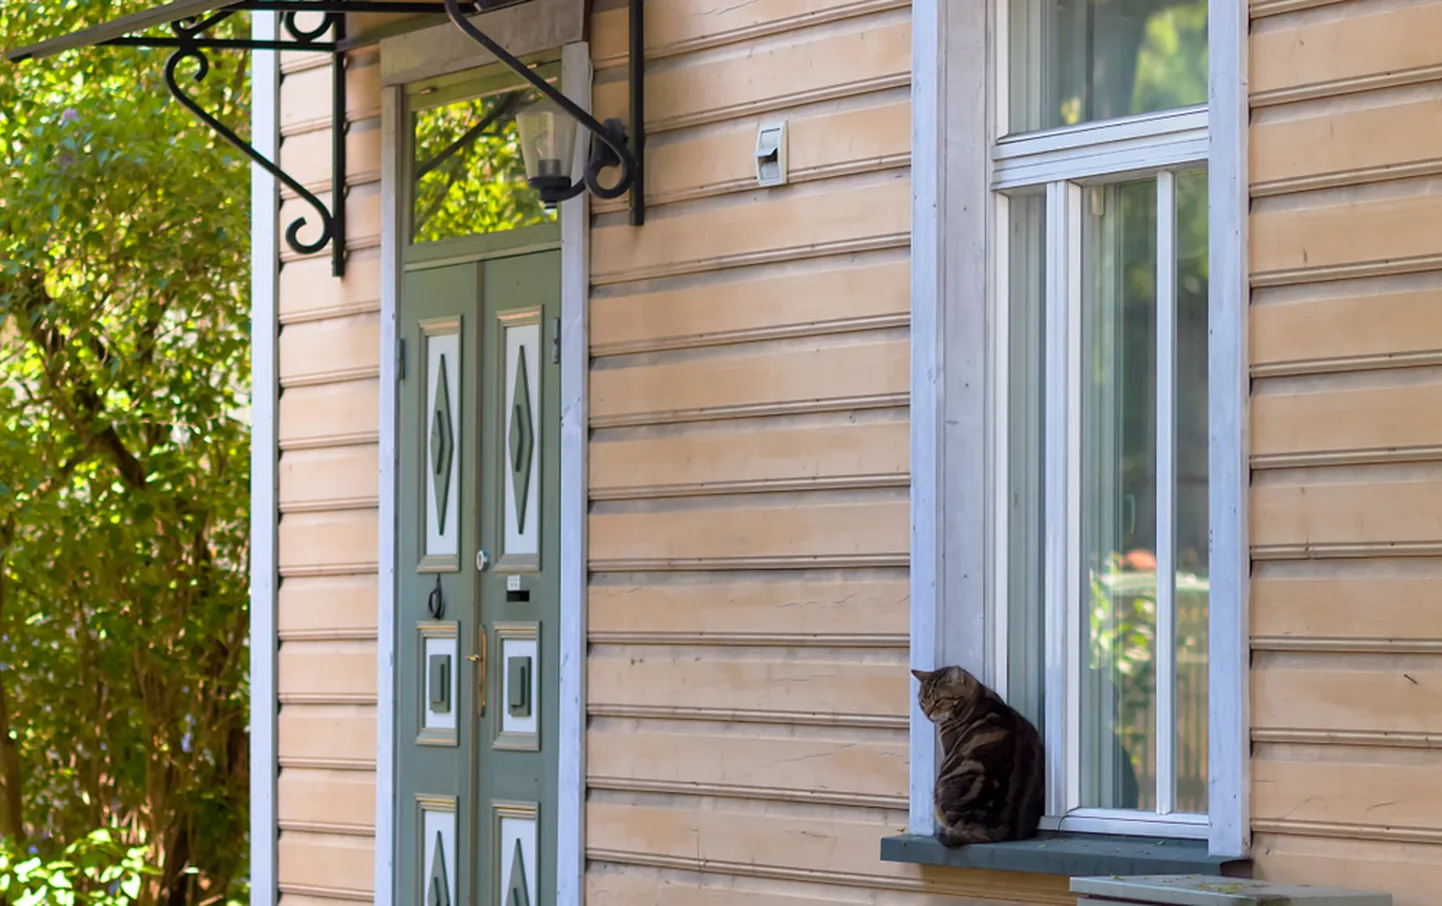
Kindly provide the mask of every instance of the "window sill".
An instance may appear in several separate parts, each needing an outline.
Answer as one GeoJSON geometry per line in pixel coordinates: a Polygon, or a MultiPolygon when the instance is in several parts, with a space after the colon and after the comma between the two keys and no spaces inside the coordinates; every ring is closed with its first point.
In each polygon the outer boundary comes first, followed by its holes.
{"type": "Polygon", "coordinates": [[[964,867],[1071,876],[1197,874],[1250,877],[1251,860],[1209,855],[1205,840],[1173,840],[1145,837],[1086,834],[1045,833],[1031,840],[947,848],[932,836],[900,835],[881,839],[881,861],[952,867],[964,867]]]}

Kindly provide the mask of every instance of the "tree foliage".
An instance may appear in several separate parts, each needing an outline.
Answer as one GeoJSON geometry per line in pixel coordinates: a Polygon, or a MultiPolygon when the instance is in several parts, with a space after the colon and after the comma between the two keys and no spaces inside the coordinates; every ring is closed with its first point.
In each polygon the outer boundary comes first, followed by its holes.
{"type": "MultiPolygon", "coordinates": [[[[162,78],[166,52],[97,47],[15,66],[0,63],[0,837],[10,852],[63,861],[65,849],[108,827],[118,846],[139,848],[156,873],[144,876],[138,902],[174,905],[224,901],[244,889],[247,815],[248,325],[248,169],[243,158],[168,97],[162,78]]],[[[0,5],[0,33],[11,46],[61,33],[151,5],[134,0],[8,0],[0,5]]],[[[248,57],[216,51],[204,82],[189,82],[189,62],[179,72],[194,97],[243,134],[248,120],[248,57]]],[[[238,17],[221,25],[235,34],[248,25],[238,17]]]]}
{"type": "Polygon", "coordinates": [[[554,221],[557,213],[544,207],[537,192],[527,184],[515,113],[541,97],[535,89],[514,87],[509,90],[421,110],[415,116],[413,140],[416,176],[412,222],[413,241],[420,243],[500,231],[554,221]]]}

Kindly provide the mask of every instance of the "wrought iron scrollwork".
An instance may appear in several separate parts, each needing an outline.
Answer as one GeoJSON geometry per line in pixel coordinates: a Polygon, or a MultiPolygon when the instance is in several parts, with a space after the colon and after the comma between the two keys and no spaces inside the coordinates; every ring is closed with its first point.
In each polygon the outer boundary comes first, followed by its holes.
{"type": "MultiPolygon", "coordinates": [[[[346,67],[346,49],[354,44],[346,36],[347,16],[362,13],[419,15],[445,13],[459,28],[592,132],[592,154],[582,178],[569,187],[562,185],[546,191],[570,197],[588,189],[601,198],[614,198],[630,191],[632,225],[644,223],[644,53],[629,54],[631,115],[630,135],[619,119],[599,122],[464,18],[462,8],[484,13],[525,0],[237,0],[216,0],[210,11],[170,21],[168,34],[149,34],[152,19],[129,32],[118,34],[110,28],[119,22],[4,52],[3,57],[14,62],[44,58],[91,44],[122,47],[164,48],[172,52],[163,71],[167,89],[182,105],[218,135],[293,192],[320,215],[320,237],[304,243],[298,235],[309,219],[298,216],[284,232],[289,247],[305,256],[331,245],[333,276],[343,276],[346,248],[346,67]],[[203,81],[211,69],[208,50],[269,51],[304,50],[331,54],[333,74],[332,147],[333,190],[329,207],[210,113],[182,88],[178,74],[182,63],[193,63],[192,83],[203,81]],[[270,37],[214,37],[208,32],[238,12],[280,12],[281,33],[270,37]],[[612,166],[621,168],[621,178],[611,187],[599,184],[599,173],[612,166]],[[301,13],[323,17],[318,25],[307,27],[299,22],[301,13]]],[[[631,48],[643,48],[643,0],[629,0],[631,48]]]]}
{"type": "Polygon", "coordinates": [[[285,12],[283,19],[283,24],[285,29],[295,41],[300,46],[317,42],[319,38],[336,24],[340,16],[334,13],[325,15],[317,27],[308,30],[298,25],[297,17],[303,13],[296,11],[285,12]]]}
{"type": "Polygon", "coordinates": [[[174,21],[170,25],[172,31],[179,39],[192,39],[199,38],[204,32],[233,15],[233,10],[222,10],[206,16],[191,16],[174,21]]]}
{"type": "Polygon", "coordinates": [[[238,135],[215,116],[203,109],[193,96],[185,91],[178,76],[181,64],[189,59],[194,65],[193,82],[202,82],[212,67],[205,49],[216,44],[203,36],[210,29],[233,14],[235,10],[223,10],[203,17],[198,16],[171,22],[170,27],[175,37],[174,50],[165,64],[164,80],[171,95],[223,139],[291,190],[315,211],[320,223],[320,234],[311,241],[301,240],[299,233],[309,222],[309,215],[299,216],[289,224],[284,233],[286,244],[298,254],[311,255],[333,244],[333,274],[341,277],[344,262],[345,134],[348,125],[345,120],[345,57],[336,44],[343,37],[344,16],[328,12],[316,27],[306,29],[297,22],[298,12],[286,12],[282,18],[283,25],[291,40],[285,43],[288,49],[324,49],[332,52],[334,60],[335,88],[333,151],[333,203],[330,209],[313,193],[238,135]],[[335,40],[327,43],[319,39],[333,30],[335,40]]]}
{"type": "Polygon", "coordinates": [[[164,74],[166,84],[172,96],[225,140],[287,186],[316,210],[320,218],[321,235],[311,242],[301,241],[298,234],[308,221],[306,216],[297,217],[284,232],[288,245],[299,254],[308,255],[320,251],[331,241],[333,232],[333,216],[317,197],[240,137],[228,127],[201,107],[180,85],[176,77],[177,70],[182,61],[189,59],[196,61],[196,71],[191,78],[197,82],[203,80],[210,70],[210,62],[204,51],[196,47],[181,47],[172,53],[166,64],[164,74]]]}

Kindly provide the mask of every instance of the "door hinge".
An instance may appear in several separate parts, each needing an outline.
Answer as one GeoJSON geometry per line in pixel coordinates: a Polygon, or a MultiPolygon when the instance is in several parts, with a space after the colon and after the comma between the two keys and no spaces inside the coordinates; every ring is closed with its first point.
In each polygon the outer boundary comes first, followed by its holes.
{"type": "Polygon", "coordinates": [[[558,317],[553,318],[553,333],[551,345],[551,356],[553,364],[559,364],[561,360],[561,319],[558,317]]]}
{"type": "Polygon", "coordinates": [[[396,342],[396,379],[398,382],[404,380],[405,376],[405,340],[399,337],[396,342]]]}

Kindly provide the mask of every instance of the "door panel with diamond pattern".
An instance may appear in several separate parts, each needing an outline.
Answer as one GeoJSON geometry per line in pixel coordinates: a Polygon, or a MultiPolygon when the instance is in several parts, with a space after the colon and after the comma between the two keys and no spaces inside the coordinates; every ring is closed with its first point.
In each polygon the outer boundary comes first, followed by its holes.
{"type": "Polygon", "coordinates": [[[407,272],[402,287],[402,325],[407,369],[401,383],[398,602],[397,626],[398,880],[400,900],[434,906],[543,906],[554,902],[557,614],[559,368],[551,354],[559,302],[559,253],[545,252],[407,272]]]}

